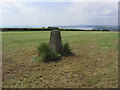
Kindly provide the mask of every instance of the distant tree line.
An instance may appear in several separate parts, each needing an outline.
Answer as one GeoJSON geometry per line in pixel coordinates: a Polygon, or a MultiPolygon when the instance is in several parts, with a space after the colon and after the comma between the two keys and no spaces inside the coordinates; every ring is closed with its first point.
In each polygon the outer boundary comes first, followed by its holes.
{"type": "Polygon", "coordinates": [[[93,29],[92,31],[112,31],[107,29],[99,30],[93,29]]]}
{"type": "Polygon", "coordinates": [[[42,27],[43,28],[0,28],[0,31],[49,31],[54,30],[67,31],[111,31],[107,29],[99,30],[93,30],[95,29],[91,30],[87,30],[77,29],[61,29],[57,27],[50,27],[46,28],[42,27]]]}

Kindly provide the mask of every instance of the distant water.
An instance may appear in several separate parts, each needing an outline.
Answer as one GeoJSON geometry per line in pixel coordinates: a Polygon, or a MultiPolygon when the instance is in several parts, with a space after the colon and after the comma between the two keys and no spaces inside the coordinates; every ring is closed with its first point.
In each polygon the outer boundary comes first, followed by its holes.
{"type": "Polygon", "coordinates": [[[92,27],[84,26],[78,26],[80,27],[76,26],[77,27],[73,26],[75,27],[65,26],[66,27],[62,26],[59,26],[59,28],[66,29],[78,29],[87,30],[91,30],[95,28],[96,27],[90,26],[92,27]]]}
{"type": "Polygon", "coordinates": [[[72,29],[76,29],[89,30],[94,30],[92,29],[99,30],[104,30],[105,29],[113,31],[118,31],[118,26],[116,25],[77,25],[71,26],[73,25],[69,26],[58,26],[59,28],[72,29]]]}

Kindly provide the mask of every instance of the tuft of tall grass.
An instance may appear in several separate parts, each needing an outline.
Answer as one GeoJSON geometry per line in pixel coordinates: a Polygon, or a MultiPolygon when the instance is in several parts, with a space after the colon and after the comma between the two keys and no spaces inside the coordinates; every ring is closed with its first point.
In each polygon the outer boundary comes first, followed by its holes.
{"type": "Polygon", "coordinates": [[[39,56],[38,57],[39,61],[45,62],[54,61],[58,59],[60,59],[61,55],[62,54],[57,54],[53,52],[49,45],[44,42],[43,44],[42,42],[40,46],[38,46],[38,50],[39,56]]]}
{"type": "Polygon", "coordinates": [[[64,43],[62,46],[62,48],[61,53],[58,54],[54,52],[53,51],[50,47],[49,44],[47,44],[44,42],[42,43],[38,46],[38,51],[39,57],[38,55],[37,60],[44,62],[55,61],[59,59],[63,56],[65,56],[65,57],[73,55],[69,46],[68,42],[64,43]]]}
{"type": "Polygon", "coordinates": [[[67,42],[63,44],[62,47],[62,53],[61,51],[62,56],[70,56],[74,54],[72,53],[71,50],[69,46],[69,43],[67,42]]]}

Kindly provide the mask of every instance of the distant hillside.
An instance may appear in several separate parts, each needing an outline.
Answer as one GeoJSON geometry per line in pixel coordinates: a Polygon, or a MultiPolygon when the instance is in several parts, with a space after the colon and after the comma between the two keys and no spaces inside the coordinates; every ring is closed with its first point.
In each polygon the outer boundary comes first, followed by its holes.
{"type": "Polygon", "coordinates": [[[104,30],[105,29],[113,31],[118,31],[118,26],[97,26],[93,29],[96,30],[104,30]]]}

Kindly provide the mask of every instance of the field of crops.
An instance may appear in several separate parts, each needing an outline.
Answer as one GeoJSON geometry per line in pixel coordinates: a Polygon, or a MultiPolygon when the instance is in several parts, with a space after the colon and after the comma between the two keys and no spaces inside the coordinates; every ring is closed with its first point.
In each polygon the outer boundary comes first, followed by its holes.
{"type": "Polygon", "coordinates": [[[15,32],[10,31],[12,32],[2,32],[2,51],[3,57],[2,55],[3,78],[3,87],[18,88],[31,88],[29,87],[36,88],[44,88],[48,87],[53,88],[61,88],[59,87],[66,88],[81,88],[88,87],[86,88],[100,87],[107,88],[107,87],[111,88],[118,87],[118,32],[98,32],[92,31],[94,32],[85,31],[87,32],[81,31],[61,31],[62,39],[63,43],[68,42],[70,46],[72,51],[75,55],[76,56],[67,57],[63,57],[57,62],[44,63],[35,61],[35,57],[37,56],[37,47],[40,43],[45,42],[49,42],[50,32],[51,31],[33,31],[15,32]]]}

